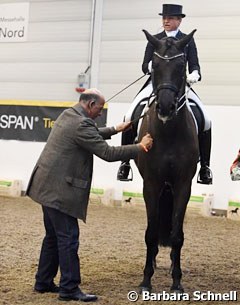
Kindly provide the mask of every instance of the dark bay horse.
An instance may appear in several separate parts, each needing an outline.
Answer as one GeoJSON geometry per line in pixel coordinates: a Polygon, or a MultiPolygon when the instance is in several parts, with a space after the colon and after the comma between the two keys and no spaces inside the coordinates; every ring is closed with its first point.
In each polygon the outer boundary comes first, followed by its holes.
{"type": "Polygon", "coordinates": [[[143,30],[149,42],[154,46],[155,50],[152,61],[152,72],[153,92],[155,96],[155,100],[150,106],[143,120],[140,130],[140,138],[148,131],[153,138],[153,148],[147,153],[141,153],[136,161],[137,166],[143,179],[143,193],[146,206],[148,224],[145,235],[145,240],[147,248],[146,261],[143,280],[140,285],[141,289],[151,291],[151,277],[153,276],[155,259],[158,252],[158,245],[171,247],[171,266],[173,283],[172,281],[171,292],[183,292],[181,281],[182,274],[180,261],[181,257],[181,250],[184,241],[183,224],[186,208],[190,197],[192,180],[196,171],[199,156],[198,139],[195,124],[184,98],[186,82],[186,60],[184,51],[186,46],[193,36],[195,30],[180,40],[170,37],[159,40],[143,30]]]}

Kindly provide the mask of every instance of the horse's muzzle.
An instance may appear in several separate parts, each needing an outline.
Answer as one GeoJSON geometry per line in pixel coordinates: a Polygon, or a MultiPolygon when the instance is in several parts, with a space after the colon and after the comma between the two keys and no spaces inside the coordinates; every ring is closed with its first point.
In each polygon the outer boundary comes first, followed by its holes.
{"type": "Polygon", "coordinates": [[[161,96],[161,100],[162,102],[156,102],[156,108],[158,119],[159,119],[165,123],[166,123],[166,121],[170,120],[177,115],[177,98],[171,99],[167,101],[169,102],[163,102],[164,101],[161,96]]]}

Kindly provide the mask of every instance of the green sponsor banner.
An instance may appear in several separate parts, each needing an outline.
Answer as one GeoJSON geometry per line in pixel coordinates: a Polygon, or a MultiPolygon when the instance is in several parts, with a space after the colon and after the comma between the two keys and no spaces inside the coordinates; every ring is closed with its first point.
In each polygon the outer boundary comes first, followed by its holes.
{"type": "Polygon", "coordinates": [[[189,200],[189,201],[193,202],[197,202],[202,203],[204,202],[204,197],[202,196],[191,196],[189,200]]]}
{"type": "Polygon", "coordinates": [[[237,207],[239,207],[240,209],[240,202],[230,201],[228,202],[228,206],[237,207]]]}
{"type": "Polygon", "coordinates": [[[137,193],[131,192],[123,191],[123,196],[128,197],[138,197],[143,198],[143,194],[141,193],[137,193]]]}
{"type": "Polygon", "coordinates": [[[0,186],[4,186],[9,187],[13,184],[12,183],[11,181],[0,181],[0,186]]]}
{"type": "MultiPolygon", "coordinates": [[[[128,197],[138,197],[143,198],[143,194],[142,193],[132,192],[127,191],[123,191],[123,196],[128,197]]],[[[190,201],[195,202],[203,203],[204,201],[204,197],[202,196],[191,196],[190,199],[190,201]]]]}
{"type": "Polygon", "coordinates": [[[90,193],[98,195],[103,195],[104,193],[104,189],[95,188],[91,188],[90,193]]]}

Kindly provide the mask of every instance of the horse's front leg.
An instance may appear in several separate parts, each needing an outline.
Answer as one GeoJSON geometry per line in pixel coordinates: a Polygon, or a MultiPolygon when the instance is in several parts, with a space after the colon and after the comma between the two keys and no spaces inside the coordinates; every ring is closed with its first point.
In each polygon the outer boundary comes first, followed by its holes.
{"type": "Polygon", "coordinates": [[[172,225],[171,240],[172,248],[170,256],[172,263],[172,276],[173,282],[171,288],[171,292],[181,293],[185,292],[181,284],[182,273],[181,268],[181,251],[184,241],[183,223],[187,205],[190,196],[191,190],[191,183],[190,186],[185,188],[180,187],[180,190],[174,189],[174,205],[172,219],[172,225]]]}
{"type": "Polygon", "coordinates": [[[155,221],[156,220],[152,219],[148,222],[148,224],[145,235],[145,242],[147,247],[146,260],[144,271],[144,275],[143,280],[139,286],[140,286],[141,291],[151,291],[152,287],[151,283],[151,279],[154,273],[154,269],[155,265],[154,264],[156,255],[158,251],[158,239],[156,227],[154,230],[155,225],[155,221]]]}
{"type": "Polygon", "coordinates": [[[148,223],[147,228],[145,234],[145,241],[147,249],[143,280],[140,285],[141,292],[144,291],[151,291],[152,287],[151,283],[151,279],[154,273],[154,268],[156,265],[156,256],[158,252],[158,230],[157,226],[158,222],[158,194],[152,189],[154,188],[146,187],[144,189],[144,197],[146,206],[148,223]]]}
{"type": "Polygon", "coordinates": [[[173,244],[170,256],[172,261],[172,276],[173,282],[171,288],[171,292],[181,293],[185,291],[184,290],[181,284],[182,273],[181,268],[181,250],[183,243],[184,237],[180,238],[178,244],[173,244]],[[180,240],[181,238],[181,242],[180,240]]]}

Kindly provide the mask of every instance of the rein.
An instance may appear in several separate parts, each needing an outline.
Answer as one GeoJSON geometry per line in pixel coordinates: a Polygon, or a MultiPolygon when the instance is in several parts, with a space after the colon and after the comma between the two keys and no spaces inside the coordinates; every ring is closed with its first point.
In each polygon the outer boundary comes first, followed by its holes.
{"type": "MultiPolygon", "coordinates": [[[[176,111],[178,112],[186,103],[188,100],[188,94],[191,89],[193,85],[194,84],[190,84],[188,87],[188,88],[183,95],[179,98],[178,103],[178,105],[185,96],[185,99],[183,103],[178,107],[176,111]]],[[[177,92],[175,91],[177,90],[173,90],[172,88],[174,88],[170,86],[166,87],[167,86],[163,87],[160,86],[160,89],[172,89],[173,91],[177,92]]],[[[147,98],[148,100],[153,96],[157,96],[157,93],[156,95],[153,91],[152,94],[147,98]]],[[[159,90],[159,89],[157,90],[158,92],[159,90]]]]}
{"type": "Polygon", "coordinates": [[[118,92],[106,101],[107,102],[108,102],[121,93],[134,84],[144,77],[146,74],[143,75],[137,79],[133,82],[131,83],[127,86],[118,92]]]}
{"type": "MultiPolygon", "coordinates": [[[[106,101],[107,102],[108,102],[115,97],[121,93],[134,84],[144,77],[147,74],[144,74],[133,82],[131,83],[127,86],[118,92],[106,101]]],[[[149,97],[144,98],[139,102],[148,101],[148,108],[149,106],[149,100],[155,95],[154,92],[152,92],[149,97]]],[[[142,118],[145,117],[146,113],[146,111],[144,114],[139,116],[139,117],[134,119],[134,120],[131,121],[131,123],[134,123],[138,121],[142,118]]]]}
{"type": "Polygon", "coordinates": [[[188,100],[188,94],[191,89],[191,88],[193,85],[194,84],[190,84],[188,90],[184,92],[186,93],[182,95],[178,102],[179,103],[185,96],[185,101],[177,108],[177,112],[185,105],[188,100]]]}
{"type": "Polygon", "coordinates": [[[143,103],[141,102],[147,101],[147,107],[144,112],[145,113],[136,118],[132,120],[131,119],[131,123],[134,123],[138,121],[142,118],[144,118],[147,114],[147,110],[149,109],[150,103],[150,99],[155,96],[156,96],[156,95],[153,90],[152,92],[149,96],[142,99],[141,99],[139,103],[143,103]]]}

